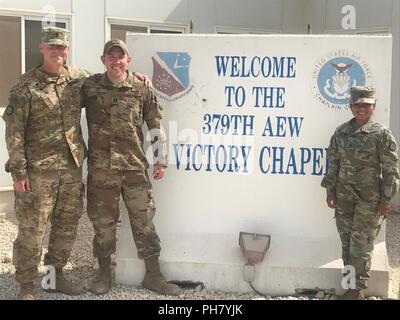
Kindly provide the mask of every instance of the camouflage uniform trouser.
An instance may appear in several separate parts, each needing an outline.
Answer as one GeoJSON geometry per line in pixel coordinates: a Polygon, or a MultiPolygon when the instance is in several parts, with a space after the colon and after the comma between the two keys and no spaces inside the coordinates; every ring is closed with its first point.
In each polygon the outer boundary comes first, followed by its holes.
{"type": "Polygon", "coordinates": [[[336,224],[342,243],[342,257],[344,265],[350,265],[354,267],[356,274],[356,289],[366,289],[368,280],[370,276],[371,259],[374,247],[374,241],[379,233],[383,218],[378,215],[378,203],[374,202],[367,202],[360,200],[355,201],[353,200],[337,198],[336,209],[335,215],[336,219],[336,224]]]}
{"type": "Polygon", "coordinates": [[[43,238],[49,218],[52,226],[49,239],[48,252],[45,256],[44,265],[52,265],[56,268],[63,268],[66,264],[71,252],[77,233],[77,226],[82,213],[84,189],[82,182],[82,168],[56,171],[44,171],[30,170],[29,177],[32,192],[15,192],[15,213],[19,222],[17,239],[13,243],[13,260],[16,270],[16,280],[21,283],[32,282],[38,276],[38,267],[41,258],[43,238]]]}
{"type": "Polygon", "coordinates": [[[116,251],[116,233],[117,225],[120,213],[119,208],[120,195],[122,194],[123,199],[127,208],[133,237],[136,245],[139,259],[143,259],[160,254],[160,249],[159,238],[157,234],[152,220],[155,214],[155,206],[152,195],[152,188],[146,171],[126,171],[95,169],[89,169],[87,197],[88,201],[88,205],[87,209],[89,217],[92,222],[94,227],[95,235],[93,242],[93,252],[95,257],[108,257],[116,251]]]}

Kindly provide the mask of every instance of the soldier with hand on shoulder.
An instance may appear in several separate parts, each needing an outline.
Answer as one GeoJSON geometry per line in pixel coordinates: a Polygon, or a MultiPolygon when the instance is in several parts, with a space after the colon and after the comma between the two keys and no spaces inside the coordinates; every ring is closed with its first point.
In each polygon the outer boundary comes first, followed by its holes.
{"type": "Polygon", "coordinates": [[[42,29],[42,38],[39,47],[43,57],[43,64],[23,74],[11,91],[8,105],[3,116],[6,123],[6,143],[9,155],[9,159],[6,165],[6,171],[11,173],[14,182],[15,200],[15,211],[18,221],[18,235],[13,246],[13,260],[16,270],[16,280],[20,284],[19,299],[29,300],[34,299],[34,281],[38,274],[38,268],[41,258],[43,237],[46,230],[48,219],[52,222],[48,250],[44,259],[44,264],[54,266],[56,274],[55,290],[72,296],[83,292],[83,287],[68,281],[64,278],[62,270],[68,261],[76,236],[78,223],[82,212],[84,188],[82,182],[82,165],[87,153],[80,126],[80,108],[75,109],[63,103],[62,99],[64,90],[70,81],[88,76],[87,71],[65,64],[69,51],[69,34],[67,30],[54,27],[42,29]]]}
{"type": "MultiPolygon", "coordinates": [[[[84,290],[83,286],[71,283],[64,278],[62,270],[70,255],[76,236],[78,223],[82,213],[84,186],[82,182],[82,165],[87,153],[80,124],[81,116],[81,106],[69,104],[70,87],[79,88],[90,73],[74,66],[65,65],[69,52],[69,31],[59,27],[42,28],[42,37],[39,49],[43,57],[43,64],[23,74],[10,92],[9,103],[2,117],[6,123],[6,143],[9,155],[9,159],[6,165],[6,171],[11,173],[14,182],[15,198],[15,212],[19,222],[18,235],[13,247],[13,260],[16,270],[16,280],[20,284],[19,299],[34,299],[34,281],[38,273],[38,266],[41,260],[42,242],[48,220],[52,222],[48,250],[44,258],[44,264],[54,266],[56,275],[55,291],[75,296],[84,290]]],[[[151,84],[146,76],[135,73],[135,77],[149,86],[151,84]]]]}
{"type": "Polygon", "coordinates": [[[101,60],[107,69],[105,73],[93,75],[85,80],[81,90],[81,97],[74,104],[85,106],[89,132],[88,181],[88,215],[94,226],[95,236],[93,242],[94,255],[98,258],[100,270],[98,279],[92,284],[91,291],[97,294],[104,294],[111,289],[111,255],[116,251],[116,233],[119,216],[119,203],[121,194],[127,208],[134,240],[136,245],[139,258],[144,260],[146,271],[143,282],[144,287],[162,294],[175,295],[180,293],[180,287],[166,281],[161,273],[158,260],[160,252],[160,241],[152,221],[155,214],[155,207],[152,191],[152,186],[147,171],[149,166],[143,145],[144,141],[142,129],[145,122],[152,138],[154,161],[153,179],[159,180],[163,178],[167,166],[166,137],[161,121],[162,117],[161,108],[153,91],[136,78],[127,68],[132,59],[124,42],[116,39],[105,44],[101,60]]]}

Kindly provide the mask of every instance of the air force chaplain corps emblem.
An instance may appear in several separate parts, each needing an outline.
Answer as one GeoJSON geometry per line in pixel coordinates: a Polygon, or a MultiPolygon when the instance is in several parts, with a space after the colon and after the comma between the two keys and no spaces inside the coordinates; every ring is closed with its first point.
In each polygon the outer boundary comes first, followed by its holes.
{"type": "Polygon", "coordinates": [[[372,82],[372,77],[368,65],[358,54],[349,52],[340,52],[339,54],[331,53],[321,58],[315,66],[312,73],[313,83],[313,92],[315,97],[319,99],[322,104],[328,106],[329,108],[339,110],[343,107],[348,107],[348,103],[350,96],[350,88],[356,86],[363,86],[372,82]]]}

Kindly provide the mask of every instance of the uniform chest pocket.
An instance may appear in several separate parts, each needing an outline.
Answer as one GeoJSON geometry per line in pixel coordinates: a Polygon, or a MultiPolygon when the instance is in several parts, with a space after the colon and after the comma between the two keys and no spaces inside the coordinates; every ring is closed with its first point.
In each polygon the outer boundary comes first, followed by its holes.
{"type": "Polygon", "coordinates": [[[375,137],[370,137],[366,136],[361,139],[358,142],[354,151],[356,159],[358,159],[361,163],[365,163],[367,165],[371,165],[378,160],[378,155],[377,144],[374,138],[375,137]]]}
{"type": "Polygon", "coordinates": [[[118,116],[125,121],[129,121],[131,123],[135,125],[140,123],[142,118],[142,113],[140,99],[134,96],[124,96],[118,103],[118,116]]]}
{"type": "MultiPolygon", "coordinates": [[[[31,107],[29,113],[31,118],[38,120],[45,120],[54,116],[57,112],[58,108],[55,107],[58,105],[56,100],[54,101],[45,93],[36,93],[36,92],[32,94],[31,103],[31,107]]],[[[59,99],[56,96],[55,99],[59,99]]]]}
{"type": "MultiPolygon", "coordinates": [[[[337,152],[340,158],[344,159],[347,157],[348,149],[349,148],[348,145],[347,139],[343,136],[339,136],[337,140],[337,152]]],[[[351,151],[352,153],[352,150],[351,151]]]]}
{"type": "Polygon", "coordinates": [[[86,100],[86,111],[89,122],[90,121],[93,123],[100,124],[104,123],[109,117],[110,112],[106,108],[106,91],[96,90],[91,90],[87,93],[86,100]]]}
{"type": "Polygon", "coordinates": [[[103,106],[104,106],[105,102],[105,95],[107,94],[107,90],[97,89],[90,89],[86,94],[86,104],[89,105],[93,105],[97,104],[103,106]]]}
{"type": "Polygon", "coordinates": [[[83,102],[81,99],[81,90],[82,84],[79,82],[70,82],[70,83],[65,89],[62,94],[61,99],[62,105],[66,107],[66,109],[68,109],[73,113],[81,113],[81,109],[83,104],[83,102]]]}

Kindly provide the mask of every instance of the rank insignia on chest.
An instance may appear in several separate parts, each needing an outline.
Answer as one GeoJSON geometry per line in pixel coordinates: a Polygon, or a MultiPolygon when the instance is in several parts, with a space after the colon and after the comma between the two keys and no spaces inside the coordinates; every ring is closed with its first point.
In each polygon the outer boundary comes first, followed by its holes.
{"type": "Polygon", "coordinates": [[[118,97],[112,97],[111,101],[112,99],[112,104],[117,104],[118,102],[118,97]]]}

